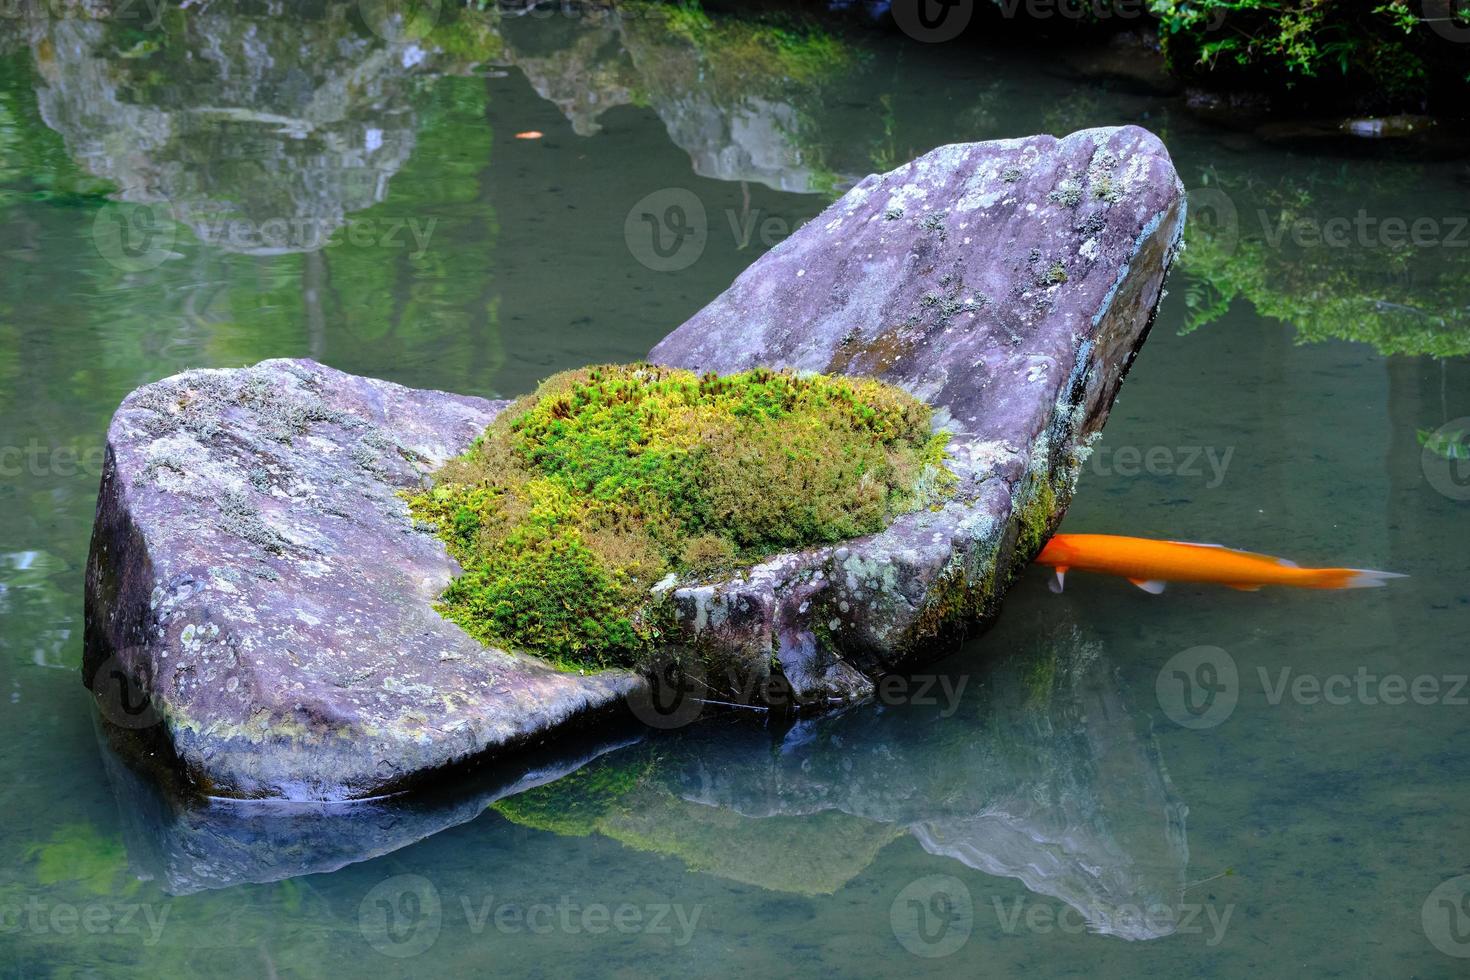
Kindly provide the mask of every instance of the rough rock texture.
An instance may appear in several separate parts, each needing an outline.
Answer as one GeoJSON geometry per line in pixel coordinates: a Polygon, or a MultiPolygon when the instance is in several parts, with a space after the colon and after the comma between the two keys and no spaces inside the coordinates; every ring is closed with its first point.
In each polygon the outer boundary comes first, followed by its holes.
{"type": "Polygon", "coordinates": [[[872,175],[750,267],[730,288],[654,348],[650,359],[667,365],[725,373],[762,365],[869,375],[901,385],[936,407],[936,422],[954,434],[948,447],[961,488],[942,511],[903,515],[880,535],[775,558],[733,581],[681,586],[675,592],[686,645],[702,653],[695,668],[712,690],[729,697],[764,686],[776,674],[781,695],[799,702],[846,700],[871,689],[871,677],[938,658],[959,638],[993,618],[1012,571],[1028,562],[1064,512],[1082,463],[1156,310],[1166,273],[1178,249],[1185,211],[1182,187],[1161,141],[1138,127],[942,147],[885,175],[872,175]]]}
{"type": "Polygon", "coordinates": [[[431,604],[458,570],[437,536],[413,525],[399,490],[419,487],[429,471],[478,435],[504,404],[347,375],[309,361],[274,360],[243,370],[192,370],[129,394],[112,421],[87,578],[87,679],[108,722],[154,735],[202,791],[213,795],[328,800],[369,796],[403,786],[436,769],[538,740],[553,728],[612,710],[643,685],[635,676],[614,670],[590,677],[560,672],[536,659],[486,648],[437,614],[431,604]],[[137,711],[133,693],[151,695],[151,708],[137,711]],[[116,687],[125,678],[136,679],[136,692],[116,687]]]}

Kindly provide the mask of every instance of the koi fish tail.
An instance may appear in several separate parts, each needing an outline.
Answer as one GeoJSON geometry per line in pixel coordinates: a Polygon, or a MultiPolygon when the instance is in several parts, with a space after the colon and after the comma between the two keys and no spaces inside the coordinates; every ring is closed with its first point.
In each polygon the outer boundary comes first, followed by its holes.
{"type": "Polygon", "coordinates": [[[1391,579],[1408,577],[1402,574],[1375,570],[1342,568],[1314,569],[1311,580],[1301,583],[1307,587],[1323,589],[1349,589],[1382,587],[1391,579]]]}

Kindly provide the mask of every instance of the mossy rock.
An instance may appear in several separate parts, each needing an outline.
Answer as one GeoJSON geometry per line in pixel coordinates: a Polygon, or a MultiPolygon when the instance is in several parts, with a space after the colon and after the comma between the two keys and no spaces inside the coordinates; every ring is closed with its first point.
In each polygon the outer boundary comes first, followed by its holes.
{"type": "Polygon", "coordinates": [[[878,532],[896,515],[939,504],[955,479],[942,463],[948,433],[931,431],[931,408],[901,389],[875,380],[758,368],[726,376],[637,364],[595,367],[556,375],[498,417],[468,451],[439,470],[433,489],[409,498],[413,513],[441,535],[465,571],[445,591],[440,610],[470,633],[489,643],[535,652],[569,668],[645,665],[662,644],[672,611],[664,597],[672,584],[731,574],[772,555],[878,532]]]}
{"type": "Polygon", "coordinates": [[[534,652],[584,666],[635,662],[651,649],[682,657],[719,693],[753,679],[797,705],[847,703],[873,691],[873,678],[933,662],[995,617],[1004,588],[1062,516],[1084,459],[1152,319],[1183,225],[1182,188],[1161,142],[1135,126],[1050,137],[945,146],[885,175],[873,175],[748,268],[730,288],[649,352],[651,366],[558,378],[534,402],[516,407],[349,376],[310,362],[269,361],[248,370],[189,372],[136,391],[112,419],[87,581],[86,680],[103,706],[108,679],[147,680],[159,748],[207,794],[328,800],[381,795],[614,712],[649,692],[649,676],[625,670],[560,671],[534,652]],[[425,495],[426,477],[480,436],[472,457],[425,495]],[[1074,208],[1048,198],[1065,181],[1080,182],[1085,195],[1074,208]],[[451,543],[411,519],[405,492],[451,543]],[[1036,282],[1047,261],[1059,263],[1067,278],[1036,282]]]}

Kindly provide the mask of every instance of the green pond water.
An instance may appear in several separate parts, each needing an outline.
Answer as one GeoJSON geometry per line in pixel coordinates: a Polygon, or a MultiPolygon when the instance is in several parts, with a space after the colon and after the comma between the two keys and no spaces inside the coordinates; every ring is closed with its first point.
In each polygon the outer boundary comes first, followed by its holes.
{"type": "Polygon", "coordinates": [[[0,974],[17,976],[872,975],[1463,976],[1470,949],[1470,582],[1470,474],[1453,457],[1470,426],[1470,178],[1463,163],[1231,132],[1192,120],[1176,98],[1077,74],[1065,59],[866,36],[774,35],[724,21],[461,15],[374,33],[351,7],[216,4],[157,22],[8,19],[0,24],[0,274],[0,806],[0,974]],[[396,806],[320,809],[176,808],[102,745],[81,680],[83,577],[107,420],[128,390],[179,371],[306,355],[347,371],[484,396],[515,396],[557,369],[637,358],[853,180],[941,144],[1130,122],[1161,134],[1195,200],[1187,248],[1063,528],[1203,541],[1411,575],[1380,591],[1238,591],[1177,585],[1155,598],[1118,580],[1074,575],[1058,597],[1037,568],[1016,585],[995,628],[888,698],[776,729],[707,708],[692,724],[645,736],[618,732],[396,806]]]}

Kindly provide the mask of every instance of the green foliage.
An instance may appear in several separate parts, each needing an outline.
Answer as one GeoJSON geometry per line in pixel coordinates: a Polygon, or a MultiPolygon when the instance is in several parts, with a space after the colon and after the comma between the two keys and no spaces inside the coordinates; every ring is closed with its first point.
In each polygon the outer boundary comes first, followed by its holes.
{"type": "Polygon", "coordinates": [[[1347,75],[1388,95],[1407,96],[1425,91],[1429,76],[1425,54],[1445,44],[1420,17],[1420,6],[1407,0],[1394,0],[1376,5],[1346,0],[1150,0],[1150,9],[1160,21],[1160,36],[1176,69],[1192,65],[1214,72],[1233,66],[1263,77],[1278,75],[1290,85],[1294,79],[1347,75]]]}
{"type": "Polygon", "coordinates": [[[710,576],[771,554],[875,532],[897,513],[933,504],[953,480],[943,465],[944,433],[930,434],[930,408],[899,389],[868,379],[806,375],[762,369],[724,377],[643,365],[598,367],[557,375],[501,415],[466,454],[444,466],[433,489],[410,499],[413,513],[437,529],[465,570],[442,596],[443,613],[483,640],[532,650],[570,667],[635,664],[658,646],[668,609],[649,591],[667,576],[710,576]]]}
{"type": "Polygon", "coordinates": [[[1339,257],[1323,250],[1306,260],[1291,261],[1284,250],[1260,241],[1245,241],[1230,249],[1205,234],[1190,235],[1188,250],[1180,257],[1181,270],[1191,278],[1184,291],[1188,310],[1184,334],[1222,318],[1236,298],[1249,299],[1258,314],[1293,324],[1298,343],[1337,339],[1368,343],[1383,355],[1458,357],[1470,354],[1470,318],[1455,300],[1455,291],[1463,288],[1464,278],[1400,286],[1395,276],[1374,275],[1330,261],[1339,257]],[[1403,303],[1386,297],[1405,293],[1403,303]]]}
{"type": "Polygon", "coordinates": [[[1227,177],[1211,171],[1202,184],[1225,194],[1239,209],[1225,226],[1191,210],[1178,267],[1184,277],[1185,335],[1223,318],[1237,299],[1250,302],[1258,314],[1293,325],[1298,343],[1344,340],[1370,344],[1381,354],[1449,358],[1470,355],[1470,310],[1465,299],[1470,281],[1470,256],[1464,248],[1452,247],[1455,224],[1432,220],[1433,246],[1412,247],[1405,238],[1391,241],[1380,230],[1387,219],[1398,219],[1410,228],[1427,213],[1420,199],[1426,171],[1420,166],[1383,163],[1356,168],[1352,181],[1335,168],[1298,172],[1294,177],[1274,182],[1227,177]],[[1356,223],[1361,215],[1375,220],[1360,232],[1356,223]],[[1356,215],[1343,209],[1344,200],[1362,208],[1356,215]],[[1334,244],[1323,232],[1336,223],[1334,244]],[[1298,225],[1311,233],[1303,239],[1296,234],[1298,225]]]}

